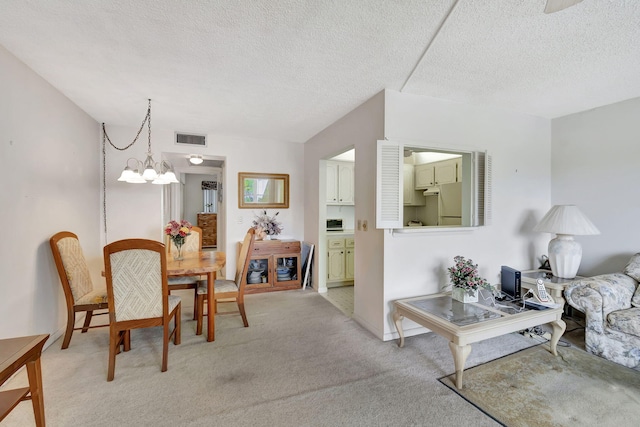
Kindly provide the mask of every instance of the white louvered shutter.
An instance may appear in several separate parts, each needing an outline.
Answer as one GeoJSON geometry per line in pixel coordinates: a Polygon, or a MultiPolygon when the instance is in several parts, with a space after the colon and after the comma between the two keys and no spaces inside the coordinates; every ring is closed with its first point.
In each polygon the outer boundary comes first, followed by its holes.
{"type": "Polygon", "coordinates": [[[390,141],[379,141],[377,143],[377,175],[376,198],[376,228],[383,229],[402,228],[403,202],[403,158],[400,144],[390,141]]]}

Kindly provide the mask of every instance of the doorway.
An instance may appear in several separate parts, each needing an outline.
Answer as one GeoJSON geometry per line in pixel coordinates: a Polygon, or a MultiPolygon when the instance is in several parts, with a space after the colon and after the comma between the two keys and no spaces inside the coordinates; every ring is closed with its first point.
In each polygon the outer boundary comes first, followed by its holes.
{"type": "Polygon", "coordinates": [[[224,195],[225,161],[224,157],[208,156],[202,156],[202,164],[192,164],[189,160],[190,154],[163,153],[163,159],[168,160],[173,166],[180,183],[165,186],[165,190],[163,194],[163,218],[164,224],[173,219],[185,219],[193,225],[203,229],[203,250],[216,250],[225,247],[225,208],[224,195]]]}
{"type": "Polygon", "coordinates": [[[354,289],[356,285],[355,268],[355,212],[356,208],[355,185],[355,149],[351,147],[340,153],[325,160],[320,161],[319,212],[319,242],[318,247],[319,281],[318,292],[346,315],[352,318],[354,310],[354,289]]]}

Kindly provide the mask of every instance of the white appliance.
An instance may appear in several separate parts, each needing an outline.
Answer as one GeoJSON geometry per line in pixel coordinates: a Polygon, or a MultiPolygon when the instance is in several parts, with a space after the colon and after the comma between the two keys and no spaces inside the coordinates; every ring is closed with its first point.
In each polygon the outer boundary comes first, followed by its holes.
{"type": "Polygon", "coordinates": [[[444,184],[440,185],[439,202],[439,226],[450,225],[462,225],[462,185],[461,181],[456,183],[444,184]]]}
{"type": "Polygon", "coordinates": [[[343,219],[340,219],[335,218],[331,219],[327,219],[326,222],[326,230],[329,232],[333,231],[336,232],[340,232],[344,231],[344,228],[343,219]]]}

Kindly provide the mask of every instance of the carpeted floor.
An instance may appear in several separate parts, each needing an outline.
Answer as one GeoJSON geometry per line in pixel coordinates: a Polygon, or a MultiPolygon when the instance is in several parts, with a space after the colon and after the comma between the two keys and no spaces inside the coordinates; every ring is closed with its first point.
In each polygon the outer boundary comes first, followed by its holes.
{"type": "MultiPolygon", "coordinates": [[[[191,320],[193,295],[189,290],[180,292],[183,302],[183,322],[182,345],[169,347],[168,372],[160,373],[162,332],[160,328],[132,331],[132,351],[118,355],[114,382],[106,382],[108,338],[107,328],[93,329],[86,334],[74,333],[68,350],[61,350],[59,340],[44,351],[42,361],[46,420],[48,426],[387,426],[495,426],[499,424],[437,380],[454,371],[453,360],[446,340],[432,333],[407,338],[401,350],[395,341],[382,342],[315,292],[308,289],[246,296],[246,306],[250,327],[244,328],[238,315],[216,316],[216,341],[208,344],[202,336],[195,336],[195,322],[191,320]]],[[[514,333],[475,344],[465,366],[472,367],[538,344],[538,340],[514,333]]],[[[23,402],[2,422],[2,427],[20,427],[34,425],[30,402],[23,402]]],[[[2,388],[14,388],[26,383],[26,374],[21,373],[2,388]]]]}
{"type": "Polygon", "coordinates": [[[558,347],[559,357],[552,356],[546,344],[530,348],[467,370],[463,373],[463,389],[457,390],[454,385],[455,375],[444,377],[441,381],[477,407],[503,424],[512,427],[534,426],[538,427],[555,426],[637,426],[640,421],[640,372],[633,370],[587,353],[574,347],[558,347]]]}

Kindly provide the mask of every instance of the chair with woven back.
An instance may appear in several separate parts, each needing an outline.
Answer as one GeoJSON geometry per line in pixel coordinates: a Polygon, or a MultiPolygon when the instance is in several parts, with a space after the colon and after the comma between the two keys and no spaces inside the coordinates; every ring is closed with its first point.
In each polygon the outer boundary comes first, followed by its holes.
{"type": "Polygon", "coordinates": [[[168,369],[168,344],[172,337],[175,345],[179,345],[181,340],[181,304],[180,297],[169,294],[166,266],[166,248],[161,242],[143,239],[126,239],[114,242],[104,247],[104,258],[110,319],[109,354],[107,381],[112,381],[115,373],[115,358],[122,345],[125,352],[130,351],[130,333],[132,329],[163,326],[162,373],[168,369]],[[174,320],[174,329],[170,330],[170,319],[174,320]]]}
{"type": "Polygon", "coordinates": [[[68,231],[61,231],[50,238],[50,246],[64,293],[67,309],[67,322],[65,334],[62,343],[62,349],[68,348],[74,330],[82,330],[82,334],[93,328],[109,326],[108,324],[102,325],[90,326],[93,315],[109,314],[107,311],[94,314],[94,310],[107,310],[108,306],[106,287],[94,287],[90,275],[89,269],[81,247],[77,235],[68,231]],[[75,328],[76,313],[85,312],[85,320],[82,328],[75,328]]]}
{"type": "MultiPolygon", "coordinates": [[[[244,304],[244,296],[246,277],[255,240],[255,230],[251,227],[247,232],[242,243],[239,256],[236,267],[236,271],[235,280],[231,280],[221,279],[215,280],[214,289],[214,300],[215,314],[218,313],[217,306],[218,302],[225,303],[236,303],[238,307],[238,311],[226,312],[219,314],[231,314],[240,313],[245,327],[248,327],[248,321],[246,315],[244,304]]],[[[207,281],[200,281],[197,290],[197,330],[196,335],[202,333],[202,328],[204,313],[204,304],[207,297],[207,281]]]]}
{"type": "MultiPolygon", "coordinates": [[[[194,289],[194,312],[193,319],[197,320],[197,286],[198,282],[203,277],[190,275],[188,276],[174,276],[169,278],[168,281],[169,291],[175,290],[194,289]]],[[[196,226],[192,226],[190,234],[186,236],[182,249],[182,253],[191,252],[197,252],[202,250],[202,229],[196,226]]],[[[167,253],[172,257],[172,252],[177,250],[173,242],[169,236],[166,236],[166,243],[167,253]]]]}

